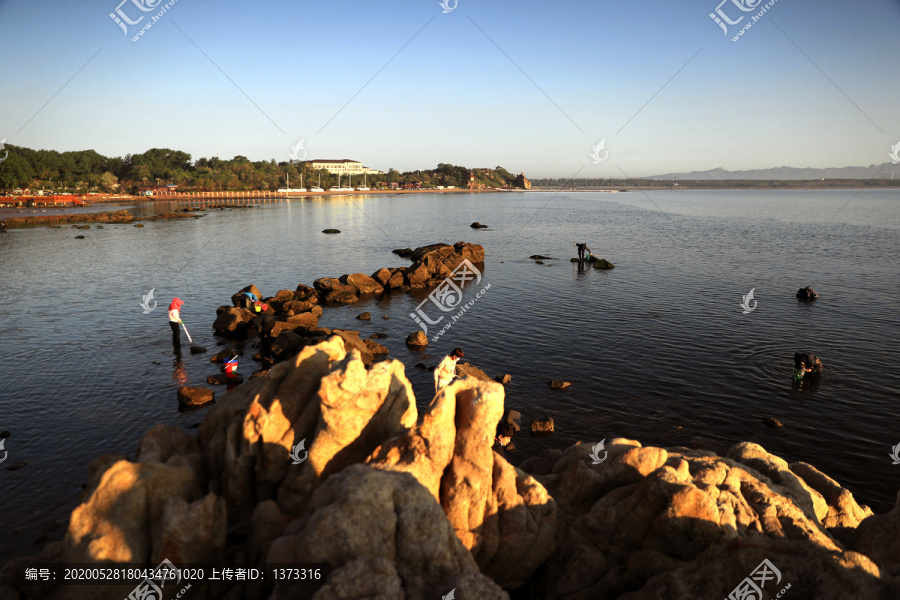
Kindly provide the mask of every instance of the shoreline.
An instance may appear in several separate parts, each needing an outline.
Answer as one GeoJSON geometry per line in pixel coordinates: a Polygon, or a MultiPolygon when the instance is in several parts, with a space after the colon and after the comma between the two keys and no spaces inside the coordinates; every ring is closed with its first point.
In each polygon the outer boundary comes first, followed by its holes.
{"type": "MultiPolygon", "coordinates": [[[[65,224],[84,222],[105,222],[101,215],[111,215],[122,211],[113,212],[117,205],[152,205],[158,203],[197,203],[196,210],[205,210],[209,204],[211,208],[246,208],[234,202],[267,202],[333,196],[368,196],[422,194],[430,193],[453,194],[526,192],[545,193],[618,193],[658,191],[733,191],[814,190],[827,191],[873,189],[892,189],[897,186],[870,185],[856,186],[789,187],[773,185],[748,187],[733,186],[661,187],[650,186],[593,188],[548,188],[534,187],[527,189],[492,188],[488,189],[450,189],[342,191],[284,193],[257,191],[235,192],[199,192],[195,194],[210,194],[202,196],[187,194],[148,197],[116,195],[107,200],[102,197],[92,198],[93,203],[88,208],[96,209],[88,212],[72,212],[83,207],[71,206],[15,207],[0,209],[0,221],[6,221],[10,229],[19,229],[40,226],[53,226],[52,220],[65,218],[65,224]],[[43,213],[51,210],[53,214],[41,215],[32,214],[38,210],[43,213]],[[20,217],[14,211],[24,211],[20,217]],[[103,210],[103,206],[110,206],[109,210],[103,210]]],[[[199,215],[167,213],[154,216],[142,217],[133,216],[129,221],[155,220],[199,215]]]]}
{"type": "MultiPolygon", "coordinates": [[[[244,203],[283,201],[313,197],[338,196],[395,195],[430,193],[474,193],[497,192],[524,192],[529,190],[502,189],[459,190],[380,190],[344,192],[332,192],[278,193],[254,191],[248,192],[207,192],[213,196],[174,195],[150,197],[132,196],[124,198],[119,196],[109,200],[93,199],[94,203],[88,208],[99,209],[88,212],[73,212],[86,207],[71,206],[15,207],[0,209],[0,221],[5,221],[11,230],[39,226],[52,226],[57,223],[42,222],[66,217],[65,224],[81,222],[105,222],[101,215],[113,215],[128,211],[115,209],[119,205],[151,205],[165,203],[196,203],[194,210],[205,210],[208,206],[213,209],[226,208],[249,208],[244,203]],[[53,214],[41,215],[32,214],[38,210],[42,212],[53,211],[53,214]],[[13,211],[23,211],[23,216],[18,216],[13,211]],[[110,210],[103,210],[103,206],[108,206],[110,210]]],[[[127,221],[154,220],[169,218],[198,217],[202,215],[186,214],[176,214],[168,211],[160,215],[144,217],[134,216],[127,221]]]]}

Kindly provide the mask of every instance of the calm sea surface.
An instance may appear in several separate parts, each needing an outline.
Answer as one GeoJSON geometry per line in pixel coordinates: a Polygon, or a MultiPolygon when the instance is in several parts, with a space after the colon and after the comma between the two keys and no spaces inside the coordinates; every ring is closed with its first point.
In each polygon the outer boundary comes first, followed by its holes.
{"type": "MultiPolygon", "coordinates": [[[[326,309],[321,324],[389,335],[382,341],[406,366],[421,408],[432,398],[432,374],[413,367],[418,362],[434,364],[455,345],[490,375],[512,374],[505,401],[529,419],[552,415],[558,431],[549,437],[516,436],[513,463],[546,448],[627,436],[660,447],[698,444],[722,452],[737,441],[753,441],[790,461],[809,461],[879,512],[892,508],[900,477],[888,454],[900,440],[900,191],[703,191],[604,193],[507,193],[323,198],[264,204],[252,209],[213,211],[201,219],[147,222],[144,229],[115,224],[84,231],[42,228],[0,234],[0,428],[12,431],[0,473],[0,560],[39,552],[46,540],[60,539],[85,481],[89,461],[107,452],[133,456],[141,435],[158,422],[185,427],[198,423],[206,411],[179,413],[175,390],[182,384],[202,386],[217,369],[206,355],[173,356],[165,309],[174,295],[186,301],[181,313],[196,343],[217,349],[211,327],[216,309],[241,287],[254,282],[266,296],[323,277],[409,264],[390,249],[462,240],[485,245],[484,281],[466,288],[466,302],[488,282],[491,289],[440,339],[421,354],[405,348],[404,337],[418,328],[408,315],[424,296],[399,293],[345,307],[326,309]],[[798,389],[790,383],[795,351],[815,352],[826,366],[817,385],[798,389]],[[614,271],[580,271],[571,262],[574,241],[583,241],[618,267],[614,271]],[[821,296],[814,304],[798,304],[793,294],[811,284],[821,296]],[[140,300],[153,287],[159,306],[143,315],[140,300]],[[758,305],[745,315],[739,303],[752,287],[758,305]],[[551,378],[572,382],[562,393],[546,386],[551,378]],[[526,258],[535,253],[555,258],[540,265],[526,258]],[[785,425],[771,430],[761,422],[771,416],[785,425]],[[473,231],[468,225],[477,219],[491,228],[473,231]],[[362,311],[373,312],[371,322],[354,319],[362,311]],[[340,228],[341,235],[322,235],[321,229],[340,228]]],[[[246,354],[238,370],[248,376],[256,367],[246,354]]]]}

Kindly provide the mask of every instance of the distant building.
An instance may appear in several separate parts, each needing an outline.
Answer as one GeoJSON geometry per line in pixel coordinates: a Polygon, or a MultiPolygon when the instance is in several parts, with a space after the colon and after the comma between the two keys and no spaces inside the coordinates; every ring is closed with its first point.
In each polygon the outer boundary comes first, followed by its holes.
{"type": "Polygon", "coordinates": [[[144,196],[157,196],[177,193],[177,185],[164,185],[160,186],[139,186],[138,189],[139,195],[144,196]]]}
{"type": "Polygon", "coordinates": [[[365,166],[361,162],[348,159],[330,160],[332,159],[315,159],[317,160],[307,161],[304,164],[314,169],[324,169],[333,174],[344,175],[373,174],[383,174],[382,171],[371,169],[365,166]]]}

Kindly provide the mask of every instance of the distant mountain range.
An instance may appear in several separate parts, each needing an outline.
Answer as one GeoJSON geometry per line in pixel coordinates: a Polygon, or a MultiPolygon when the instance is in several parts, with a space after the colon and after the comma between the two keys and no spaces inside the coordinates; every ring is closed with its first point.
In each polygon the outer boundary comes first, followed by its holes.
{"type": "Polygon", "coordinates": [[[834,179],[891,179],[895,177],[900,180],[900,164],[885,163],[881,165],[871,165],[867,167],[847,167],[818,169],[814,168],[796,168],[783,166],[775,168],[738,171],[729,171],[721,168],[717,168],[705,171],[697,171],[686,173],[673,173],[647,177],[643,179],[662,180],[809,180],[834,179]]]}

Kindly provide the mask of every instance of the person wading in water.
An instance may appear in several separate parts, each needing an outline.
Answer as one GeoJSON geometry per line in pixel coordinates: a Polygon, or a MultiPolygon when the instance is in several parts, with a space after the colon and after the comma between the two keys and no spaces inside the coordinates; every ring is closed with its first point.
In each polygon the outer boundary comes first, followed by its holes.
{"type": "Polygon", "coordinates": [[[588,248],[586,243],[575,243],[576,249],[577,247],[579,261],[585,261],[585,254],[591,255],[590,249],[588,248]]]}
{"type": "Polygon", "coordinates": [[[180,328],[181,320],[179,312],[180,308],[184,303],[181,299],[176,297],[173,300],[169,307],[168,313],[170,326],[172,330],[172,341],[174,346],[180,347],[181,343],[180,334],[180,328]]]}

